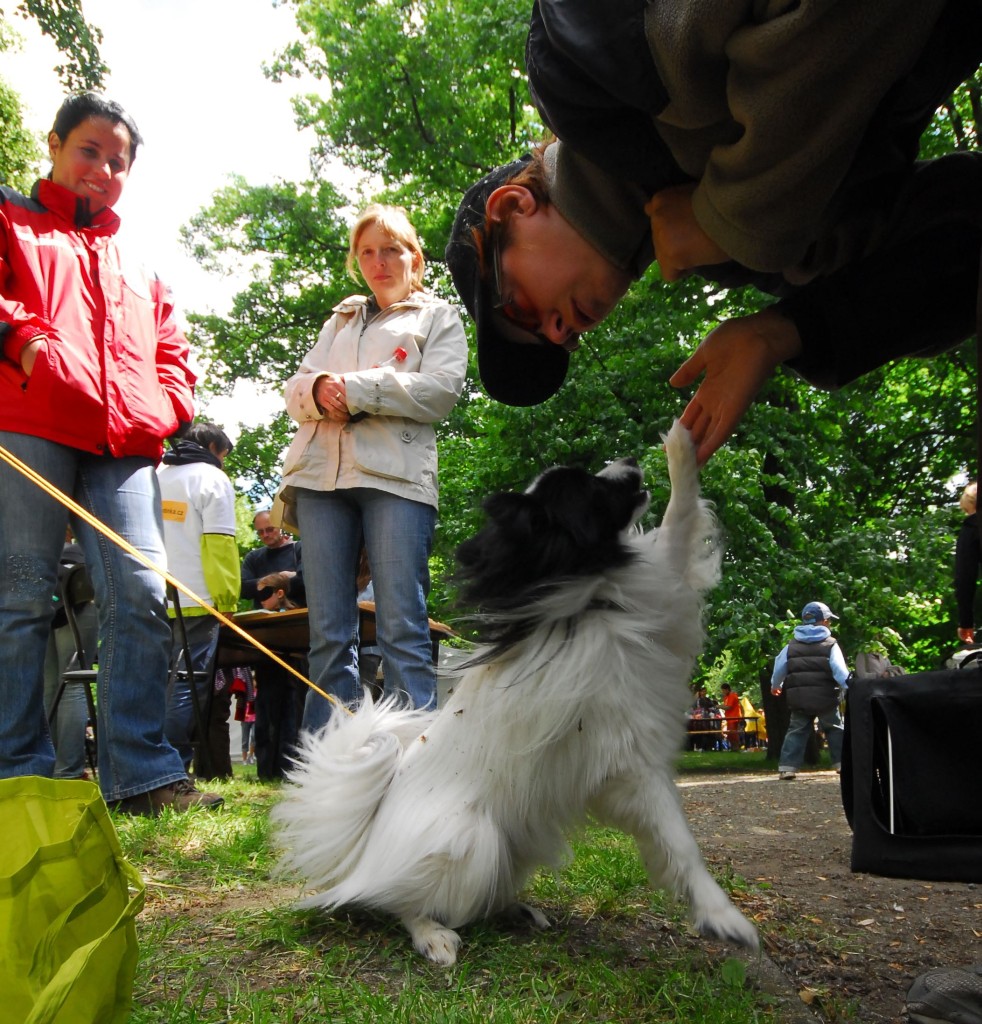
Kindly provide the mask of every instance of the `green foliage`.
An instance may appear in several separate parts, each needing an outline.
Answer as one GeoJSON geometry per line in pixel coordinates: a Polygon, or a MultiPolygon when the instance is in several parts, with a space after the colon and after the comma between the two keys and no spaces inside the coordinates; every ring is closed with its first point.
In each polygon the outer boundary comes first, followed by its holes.
{"type": "Polygon", "coordinates": [[[295,102],[298,123],[316,130],[319,158],[336,157],[355,170],[382,178],[392,200],[412,207],[416,225],[425,237],[447,237],[455,204],[445,202],[511,154],[519,154],[542,132],[537,113],[530,104],[524,69],[524,49],[530,5],[524,0],[503,0],[490,6],[468,0],[414,0],[396,3],[372,0],[299,0],[296,19],[306,39],[287,49],[269,69],[274,78],[307,72],[323,83],[323,91],[300,98],[295,102]]]}
{"type": "MultiPolygon", "coordinates": [[[[101,31],[85,21],[80,0],[23,0],[13,11],[23,20],[34,19],[43,34],[50,37],[67,59],[65,63],[54,68],[67,92],[79,92],[88,89],[99,89],[109,69],[101,60],[98,47],[102,40],[101,31]]],[[[44,154],[39,140],[24,126],[23,111],[19,95],[0,77],[0,182],[26,193],[37,175],[38,164],[44,154]]],[[[4,9],[0,8],[0,53],[19,46],[20,38],[10,22],[4,9]]]]}
{"type": "MultiPolygon", "coordinates": [[[[439,259],[462,191],[491,166],[520,155],[542,131],[528,97],[523,60],[528,4],[513,0],[490,6],[470,0],[299,0],[296,7],[301,39],[273,60],[268,73],[277,80],[310,72],[320,87],[295,101],[298,124],[314,128],[318,141],[311,182],[254,187],[236,179],[187,229],[186,244],[208,266],[249,268],[252,277],[228,317],[194,316],[194,342],[212,363],[207,387],[228,392],[239,376],[276,388],[295,370],[337,300],[354,290],[342,267],[352,207],[371,197],[404,203],[426,242],[430,287],[452,297],[439,259]],[[328,156],[361,175],[349,196],[331,184],[328,156]]],[[[873,643],[908,670],[936,668],[953,645],[952,550],[959,518],[954,495],[973,458],[975,356],[969,345],[929,361],[909,360],[876,372],[836,394],[815,391],[783,371],[769,380],[733,438],[703,470],[703,490],[715,504],[726,546],[722,583],[712,592],[703,669],[756,698],[804,603],[821,598],[842,616],[836,628],[848,660],[873,643]]],[[[750,312],[769,301],[751,289],[722,292],[695,279],[666,288],[653,271],[640,280],[604,325],[587,336],[561,393],[538,407],[512,410],[485,398],[473,366],[464,396],[439,430],[442,507],[432,568],[434,617],[454,622],[453,551],[480,523],[482,497],[501,488],[523,488],[543,467],[562,461],[597,470],[609,459],[633,453],[642,463],[653,494],[652,525],[669,497],[661,438],[686,401],[666,380],[698,341],[720,320],[750,312]]],[[[283,415],[243,437],[230,458],[230,471],[251,481],[253,500],[267,499],[276,490],[278,462],[294,427],[283,415]]],[[[979,84],[978,75],[951,98],[924,139],[925,156],[978,144],[979,84]]]]}
{"type": "MultiPolygon", "coordinates": [[[[36,176],[42,152],[38,139],[24,126],[22,105],[18,94],[0,78],[0,137],[3,141],[0,147],[0,182],[25,193],[29,191],[32,183],[36,176]]],[[[0,22],[0,52],[9,47],[10,38],[0,22]]]]}
{"type": "MultiPolygon", "coordinates": [[[[35,20],[42,33],[52,39],[59,51],[67,57],[66,63],[54,68],[67,92],[72,93],[100,89],[110,68],[102,61],[98,48],[103,38],[100,29],[85,21],[81,0],[22,0],[14,10],[20,18],[35,20]]],[[[0,20],[5,18],[5,11],[0,8],[0,20]]]]}

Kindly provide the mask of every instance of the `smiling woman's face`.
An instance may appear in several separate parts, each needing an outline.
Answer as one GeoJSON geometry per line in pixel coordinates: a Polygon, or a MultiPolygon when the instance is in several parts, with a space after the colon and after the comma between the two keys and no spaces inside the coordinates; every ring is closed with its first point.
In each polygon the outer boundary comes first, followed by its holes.
{"type": "MultiPolygon", "coordinates": [[[[590,330],[608,315],[630,286],[630,276],[610,263],[571,226],[553,206],[529,202],[518,194],[507,224],[507,241],[500,253],[502,313],[510,320],[556,344],[565,344],[574,335],[590,330]]],[[[489,197],[489,213],[494,204],[489,197]]]]}
{"type": "Polygon", "coordinates": [[[131,139],[126,125],[101,117],[89,117],[74,127],[62,141],[54,131],[49,136],[49,152],[52,162],[51,178],[56,183],[89,200],[90,210],[94,213],[117,202],[123,190],[131,164],[131,139]]]}

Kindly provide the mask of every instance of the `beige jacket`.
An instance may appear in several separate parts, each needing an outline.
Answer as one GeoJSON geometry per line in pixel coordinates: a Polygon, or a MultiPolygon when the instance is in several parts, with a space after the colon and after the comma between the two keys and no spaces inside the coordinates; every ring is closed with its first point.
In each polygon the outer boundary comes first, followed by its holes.
{"type": "Polygon", "coordinates": [[[315,345],[284,389],[288,414],[301,425],[284,459],[281,488],[273,514],[286,526],[296,528],[294,488],[328,491],[356,487],[370,487],[438,507],[437,448],[433,424],[450,413],[462,392],[467,366],[467,344],[460,318],[453,306],[426,293],[417,291],[368,319],[368,298],[358,295],[343,300],[323,328],[315,345]],[[326,372],[344,376],[348,407],[355,420],[344,424],[325,419],[312,399],[315,384],[326,372]],[[379,365],[391,359],[397,348],[406,349],[406,359],[393,365],[379,365]]]}

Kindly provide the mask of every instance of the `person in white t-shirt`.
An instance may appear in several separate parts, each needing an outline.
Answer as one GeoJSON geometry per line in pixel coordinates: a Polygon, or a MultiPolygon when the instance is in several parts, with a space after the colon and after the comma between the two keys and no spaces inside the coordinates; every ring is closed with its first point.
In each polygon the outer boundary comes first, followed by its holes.
{"type": "MultiPolygon", "coordinates": [[[[221,428],[205,421],[193,424],[180,439],[172,439],[157,472],[161,493],[165,546],[170,574],[219,611],[230,612],[237,608],[240,585],[239,553],[235,538],[235,491],[222,465],[233,444],[221,428]]],[[[179,674],[178,669],[185,668],[182,645],[175,628],[164,732],[189,768],[193,757],[194,716],[188,673],[179,674]]],[[[180,606],[186,627],[193,673],[206,673],[211,668],[218,640],[219,620],[185,597],[180,606]]],[[[206,707],[211,678],[197,681],[200,706],[206,707]]]]}

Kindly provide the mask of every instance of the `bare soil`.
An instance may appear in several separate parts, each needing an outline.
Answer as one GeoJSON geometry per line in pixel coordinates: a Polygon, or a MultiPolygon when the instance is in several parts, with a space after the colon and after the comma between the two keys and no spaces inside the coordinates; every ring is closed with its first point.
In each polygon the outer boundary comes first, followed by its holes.
{"type": "Polygon", "coordinates": [[[686,812],[706,860],[716,869],[730,870],[750,883],[736,898],[744,912],[757,921],[764,936],[764,953],[791,983],[819,1021],[904,1022],[905,995],[914,978],[928,968],[982,963],[982,885],[894,879],[850,871],[852,834],[843,811],[838,775],[830,771],[806,771],[790,782],[779,781],[776,775],[684,776],[679,783],[686,812]]]}

